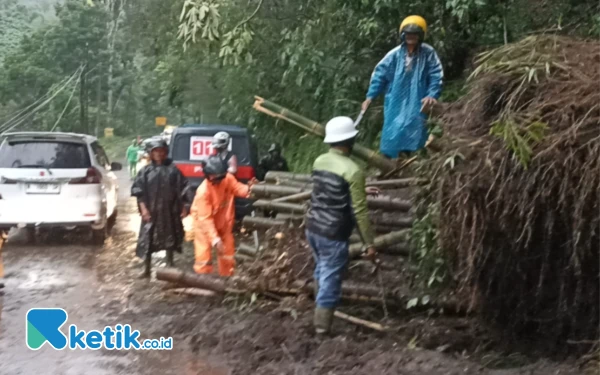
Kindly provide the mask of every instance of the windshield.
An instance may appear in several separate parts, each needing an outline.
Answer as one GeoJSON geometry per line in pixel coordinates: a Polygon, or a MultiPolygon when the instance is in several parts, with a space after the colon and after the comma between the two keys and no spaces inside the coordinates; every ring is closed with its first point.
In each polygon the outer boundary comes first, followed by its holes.
{"type": "Polygon", "coordinates": [[[42,168],[65,169],[80,169],[91,167],[89,153],[85,144],[78,143],[51,141],[23,141],[21,142],[5,142],[0,149],[0,168],[42,168]]]}

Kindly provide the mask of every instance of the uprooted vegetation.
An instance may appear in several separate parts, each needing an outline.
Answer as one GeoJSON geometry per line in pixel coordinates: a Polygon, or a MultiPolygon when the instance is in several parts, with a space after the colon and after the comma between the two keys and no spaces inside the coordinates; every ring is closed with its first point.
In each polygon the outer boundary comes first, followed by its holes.
{"type": "Polygon", "coordinates": [[[429,176],[434,176],[435,198],[440,203],[439,240],[451,259],[451,270],[460,290],[482,314],[511,333],[546,338],[550,346],[598,339],[599,304],[600,148],[600,43],[553,36],[531,36],[518,43],[505,46],[481,55],[467,95],[451,107],[442,120],[446,135],[444,152],[434,155],[429,176]]]}

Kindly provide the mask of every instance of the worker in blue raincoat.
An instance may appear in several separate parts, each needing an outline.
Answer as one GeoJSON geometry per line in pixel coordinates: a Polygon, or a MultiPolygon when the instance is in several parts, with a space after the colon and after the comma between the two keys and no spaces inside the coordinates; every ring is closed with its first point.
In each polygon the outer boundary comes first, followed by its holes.
{"type": "Polygon", "coordinates": [[[396,158],[402,153],[410,153],[423,148],[428,137],[426,125],[426,110],[435,104],[441,93],[443,74],[442,65],[435,50],[430,45],[423,43],[427,27],[426,21],[421,16],[410,16],[405,19],[400,26],[401,44],[392,50],[378,63],[373,72],[366,100],[362,103],[362,110],[366,111],[373,100],[385,91],[384,110],[384,123],[380,146],[380,152],[389,158],[396,158]]]}

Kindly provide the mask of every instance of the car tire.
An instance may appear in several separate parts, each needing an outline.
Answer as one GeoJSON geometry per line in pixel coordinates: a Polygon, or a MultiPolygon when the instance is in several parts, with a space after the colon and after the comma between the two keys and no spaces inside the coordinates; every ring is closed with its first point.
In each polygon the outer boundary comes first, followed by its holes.
{"type": "Polygon", "coordinates": [[[35,245],[36,243],[36,229],[34,228],[27,228],[25,229],[26,233],[26,243],[29,245],[35,245]]]}
{"type": "Polygon", "coordinates": [[[116,208],[113,212],[113,214],[108,218],[107,223],[108,231],[112,231],[112,230],[116,224],[116,223],[118,216],[118,212],[116,208]]]}
{"type": "Polygon", "coordinates": [[[108,225],[104,227],[104,228],[96,230],[97,229],[92,229],[92,244],[95,245],[102,246],[108,236],[108,225]]]}

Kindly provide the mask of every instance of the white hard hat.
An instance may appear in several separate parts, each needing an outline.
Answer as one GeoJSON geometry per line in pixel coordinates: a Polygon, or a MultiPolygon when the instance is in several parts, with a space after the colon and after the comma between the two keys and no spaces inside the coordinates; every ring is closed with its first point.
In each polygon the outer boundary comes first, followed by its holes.
{"type": "Polygon", "coordinates": [[[343,116],[339,116],[332,119],[326,124],[325,135],[324,143],[330,144],[339,142],[353,138],[358,134],[358,129],[357,131],[355,127],[354,122],[351,118],[343,116]]]}

